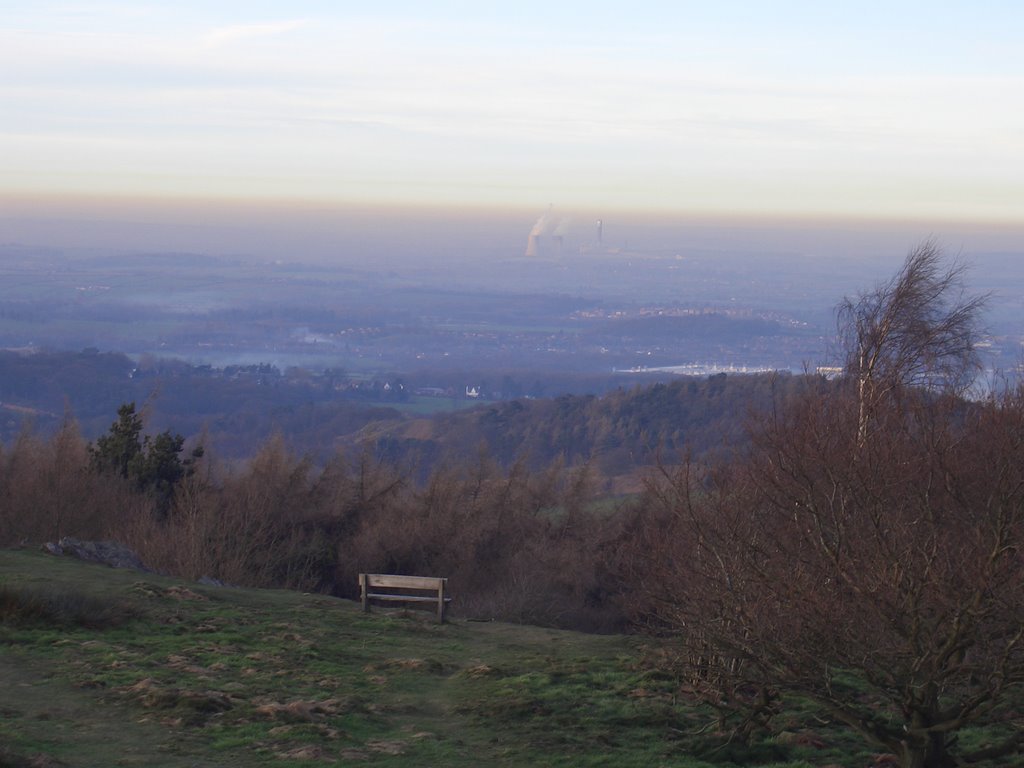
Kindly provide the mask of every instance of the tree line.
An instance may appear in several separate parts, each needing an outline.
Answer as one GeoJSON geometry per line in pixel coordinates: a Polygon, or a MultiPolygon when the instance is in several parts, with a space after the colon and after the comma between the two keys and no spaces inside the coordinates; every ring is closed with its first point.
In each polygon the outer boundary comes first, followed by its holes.
{"type": "Polygon", "coordinates": [[[747,408],[771,399],[765,377],[734,376],[673,382],[654,388],[635,375],[548,373],[525,376],[522,371],[421,371],[400,376],[392,374],[358,384],[344,370],[330,369],[317,374],[296,370],[281,371],[270,365],[230,366],[220,369],[143,356],[137,362],[121,354],[96,351],[20,353],[0,350],[0,441],[10,444],[16,439],[27,413],[40,433],[55,433],[68,412],[73,413],[83,434],[93,439],[104,433],[115,410],[125,403],[137,402],[151,430],[172,429],[187,436],[203,433],[205,445],[227,459],[244,459],[277,431],[287,435],[290,445],[324,463],[338,447],[354,447],[368,426],[392,460],[425,462],[438,455],[462,461],[473,455],[481,443],[506,467],[525,455],[534,467],[541,467],[560,457],[570,463],[598,462],[603,475],[625,475],[663,451],[667,461],[686,450],[701,451],[721,444],[723,435],[740,436],[747,408]],[[431,418],[429,427],[392,407],[407,399],[419,382],[442,386],[454,393],[462,393],[468,381],[491,393],[545,393],[550,397],[507,399],[431,418]]]}

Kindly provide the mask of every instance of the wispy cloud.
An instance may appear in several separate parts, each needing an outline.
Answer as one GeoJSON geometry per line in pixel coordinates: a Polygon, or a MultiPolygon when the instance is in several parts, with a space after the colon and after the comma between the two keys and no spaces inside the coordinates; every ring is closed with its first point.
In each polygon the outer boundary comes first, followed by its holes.
{"type": "Polygon", "coordinates": [[[770,200],[818,208],[828,202],[907,208],[894,195],[940,210],[1024,206],[1024,154],[1019,150],[1024,108],[1009,96],[1024,88],[1024,59],[1011,32],[1020,28],[1021,11],[998,15],[991,0],[977,0],[987,10],[897,18],[885,31],[860,11],[848,14],[853,30],[810,14],[768,13],[737,23],[714,4],[682,4],[668,15],[613,11],[583,18],[546,3],[544,11],[464,10],[462,3],[388,4],[390,10],[300,0],[281,11],[253,11],[251,2],[137,4],[122,0],[17,1],[12,13],[0,4],[0,190],[28,185],[114,183],[208,191],[212,187],[354,198],[370,188],[419,195],[431,182],[473,200],[484,190],[563,201],[612,198],[679,207],[733,201],[759,211],[770,200]]]}
{"type": "Polygon", "coordinates": [[[202,39],[204,44],[209,47],[219,47],[247,40],[279,36],[300,28],[306,25],[307,21],[303,19],[231,25],[212,29],[204,35],[202,39]]]}

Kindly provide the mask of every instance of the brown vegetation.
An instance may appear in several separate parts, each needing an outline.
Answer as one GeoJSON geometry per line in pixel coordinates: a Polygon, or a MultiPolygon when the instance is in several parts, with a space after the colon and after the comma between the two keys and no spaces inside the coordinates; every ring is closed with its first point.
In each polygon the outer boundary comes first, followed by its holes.
{"type": "Polygon", "coordinates": [[[966,402],[942,382],[961,383],[960,372],[974,361],[961,330],[947,337],[942,327],[927,331],[930,321],[946,326],[950,313],[941,310],[954,282],[920,266],[921,252],[914,252],[900,279],[883,288],[858,319],[858,329],[894,316],[913,333],[907,344],[878,342],[870,372],[857,365],[843,387],[828,390],[808,380],[805,389],[753,426],[753,449],[730,464],[666,472],[647,494],[645,535],[634,580],[649,587],[640,612],[645,619],[678,634],[681,650],[674,667],[694,693],[737,721],[740,734],[769,724],[784,696],[804,696],[898,757],[903,768],[943,768],[1014,753],[1022,744],[1019,700],[1024,678],[1024,391],[980,402],[966,402]],[[907,294],[906,280],[924,280],[939,291],[915,310],[890,306],[907,294]],[[979,720],[995,727],[982,744],[960,745],[959,733],[979,720]]]}
{"type": "Polygon", "coordinates": [[[71,421],[49,440],[27,432],[0,456],[0,541],[7,543],[52,541],[68,535],[84,539],[113,539],[129,545],[151,569],[195,579],[205,576],[231,584],[323,591],[350,598],[357,597],[357,574],[365,571],[448,576],[457,615],[607,630],[620,625],[624,617],[613,598],[610,562],[624,527],[608,505],[595,506],[596,484],[588,469],[566,469],[558,463],[543,471],[529,471],[521,461],[506,472],[484,454],[469,466],[442,466],[415,483],[411,473],[365,452],[352,456],[339,453],[322,468],[290,452],[279,437],[268,442],[245,464],[230,470],[207,456],[177,482],[167,510],[160,497],[119,474],[99,470],[71,421]]]}

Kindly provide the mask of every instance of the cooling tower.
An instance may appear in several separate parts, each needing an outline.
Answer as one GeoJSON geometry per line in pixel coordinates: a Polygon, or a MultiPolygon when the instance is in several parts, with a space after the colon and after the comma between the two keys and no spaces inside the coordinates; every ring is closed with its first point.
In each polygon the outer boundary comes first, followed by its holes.
{"type": "Polygon", "coordinates": [[[538,248],[537,250],[539,235],[531,233],[528,239],[528,242],[525,253],[525,257],[536,257],[538,254],[538,248]]]}

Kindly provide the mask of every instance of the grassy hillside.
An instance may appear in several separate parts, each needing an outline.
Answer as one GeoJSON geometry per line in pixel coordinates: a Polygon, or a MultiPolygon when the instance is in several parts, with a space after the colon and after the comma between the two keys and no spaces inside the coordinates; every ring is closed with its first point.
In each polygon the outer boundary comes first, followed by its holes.
{"type": "Polygon", "coordinates": [[[673,681],[644,662],[660,649],[634,638],[588,635],[522,626],[455,620],[441,627],[425,616],[381,611],[365,616],[354,603],[310,594],[209,587],[27,551],[1,551],[0,564],[0,766],[125,766],[262,765],[301,766],[357,763],[370,766],[712,766],[866,766],[872,758],[808,713],[795,708],[783,736],[747,747],[726,743],[709,728],[710,716],[686,704],[673,681]]]}

